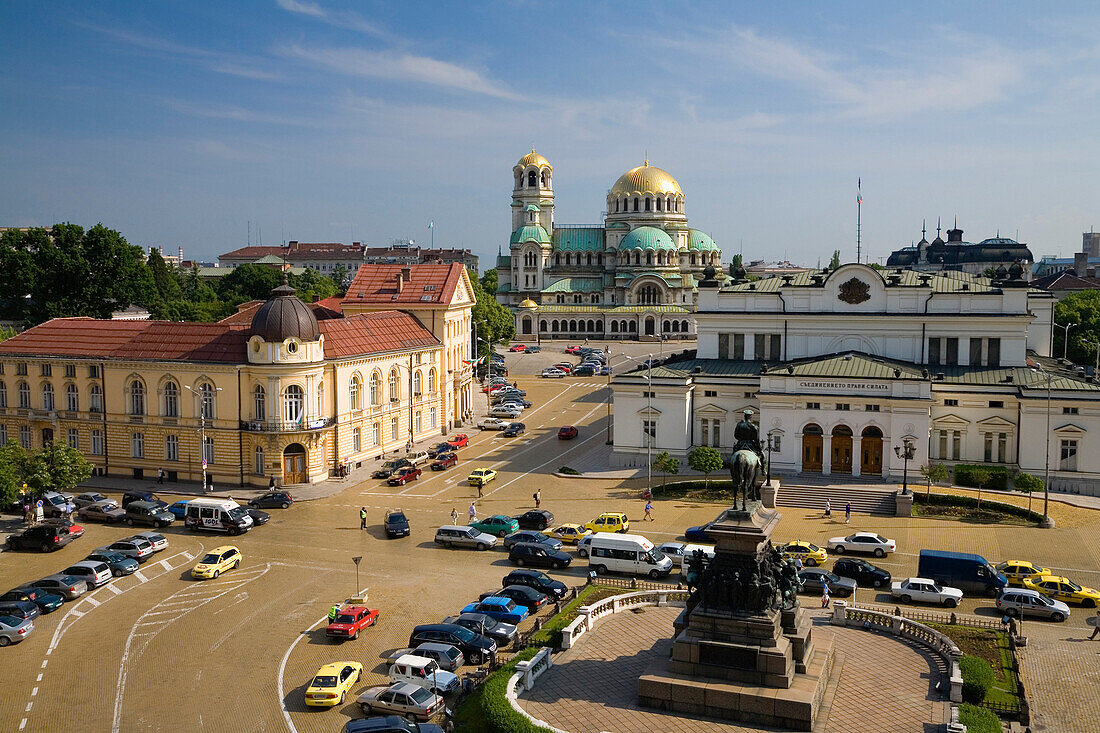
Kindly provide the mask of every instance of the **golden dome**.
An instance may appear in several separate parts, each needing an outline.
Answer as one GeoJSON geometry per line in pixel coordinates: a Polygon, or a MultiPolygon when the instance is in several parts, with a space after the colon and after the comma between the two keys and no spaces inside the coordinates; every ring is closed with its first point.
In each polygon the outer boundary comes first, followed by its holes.
{"type": "Polygon", "coordinates": [[[611,189],[610,195],[643,193],[684,195],[677,181],[668,173],[662,169],[648,165],[648,159],[643,165],[632,169],[620,176],[611,189]]]}
{"type": "Polygon", "coordinates": [[[523,300],[519,305],[519,308],[524,309],[537,309],[538,305],[532,300],[528,298],[523,300]]]}
{"type": "Polygon", "coordinates": [[[520,159],[515,167],[524,168],[531,166],[540,167],[545,166],[552,169],[552,167],[546,158],[541,155],[536,153],[532,147],[531,152],[520,159]]]}

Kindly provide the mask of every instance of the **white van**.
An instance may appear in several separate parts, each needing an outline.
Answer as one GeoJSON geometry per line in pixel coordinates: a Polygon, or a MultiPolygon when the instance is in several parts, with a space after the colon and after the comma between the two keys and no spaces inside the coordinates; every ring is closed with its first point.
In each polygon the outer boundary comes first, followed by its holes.
{"type": "Polygon", "coordinates": [[[460,685],[459,680],[455,674],[441,669],[435,660],[413,654],[405,654],[397,659],[388,672],[391,682],[406,682],[424,688],[441,696],[458,689],[460,685]]]}
{"type": "Polygon", "coordinates": [[[680,559],[681,571],[685,576],[687,574],[689,562],[695,550],[702,551],[704,556],[704,564],[713,559],[715,554],[715,546],[709,545],[688,544],[683,547],[683,552],[680,559]]]}
{"type": "Polygon", "coordinates": [[[231,535],[237,535],[248,531],[253,525],[253,521],[247,510],[233,501],[222,499],[198,498],[187,502],[185,517],[185,524],[188,528],[215,531],[224,531],[231,535]]]}
{"type": "Polygon", "coordinates": [[[605,533],[596,533],[589,544],[589,565],[596,573],[615,572],[649,576],[654,579],[669,576],[673,566],[672,561],[660,551],[647,539],[640,535],[605,533]]]}

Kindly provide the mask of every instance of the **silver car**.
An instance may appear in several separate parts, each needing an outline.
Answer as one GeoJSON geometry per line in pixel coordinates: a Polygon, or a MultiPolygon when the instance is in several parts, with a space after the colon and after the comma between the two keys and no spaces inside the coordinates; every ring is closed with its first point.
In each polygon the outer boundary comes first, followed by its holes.
{"type": "Polygon", "coordinates": [[[34,630],[34,625],[31,619],[20,619],[10,616],[0,616],[0,647],[6,646],[21,641],[34,630]]]}
{"type": "Polygon", "coordinates": [[[154,553],[167,549],[168,545],[168,541],[166,537],[160,533],[149,531],[145,531],[137,533],[128,539],[143,539],[150,543],[154,553]]]}
{"type": "Polygon", "coordinates": [[[74,498],[73,503],[79,508],[83,508],[100,502],[109,500],[109,498],[97,492],[86,492],[80,494],[74,498]]]}
{"type": "Polygon", "coordinates": [[[125,518],[126,514],[116,501],[110,499],[107,499],[88,504],[77,511],[77,516],[81,519],[86,520],[101,521],[109,523],[116,523],[121,521],[125,518]]]}
{"type": "Polygon", "coordinates": [[[444,707],[444,701],[442,697],[422,687],[406,682],[398,682],[391,685],[372,687],[359,695],[357,701],[364,714],[369,715],[375,714],[398,715],[425,721],[430,719],[444,707]]]}
{"type": "Polygon", "coordinates": [[[430,642],[425,642],[414,648],[407,648],[397,649],[385,657],[387,663],[392,665],[401,657],[407,654],[433,659],[442,670],[456,672],[465,662],[463,653],[456,647],[450,644],[430,642]]]}
{"type": "Polygon", "coordinates": [[[479,531],[471,526],[445,525],[438,529],[435,538],[435,542],[446,547],[471,547],[480,550],[485,550],[496,545],[497,537],[479,531]]]}
{"type": "Polygon", "coordinates": [[[49,592],[62,596],[68,601],[74,600],[84,594],[88,589],[87,583],[82,579],[63,574],[57,574],[29,583],[30,587],[40,588],[49,592]]]}
{"type": "Polygon", "coordinates": [[[107,546],[97,548],[96,552],[116,552],[135,559],[142,563],[149,559],[154,553],[151,543],[143,538],[135,537],[117,541],[107,546]]]}
{"type": "Polygon", "coordinates": [[[1008,616],[1021,616],[1028,615],[1051,619],[1056,622],[1066,621],[1070,614],[1070,609],[1065,603],[1052,599],[1034,590],[1005,587],[996,601],[996,606],[1008,616]]]}

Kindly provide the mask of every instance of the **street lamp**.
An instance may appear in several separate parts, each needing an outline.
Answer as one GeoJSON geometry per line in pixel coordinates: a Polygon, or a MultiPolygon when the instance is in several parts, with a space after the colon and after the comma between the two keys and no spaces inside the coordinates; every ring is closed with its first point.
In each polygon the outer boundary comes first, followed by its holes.
{"type": "Polygon", "coordinates": [[[1064,329],[1064,340],[1063,359],[1067,359],[1068,349],[1068,334],[1070,329],[1078,325],[1077,323],[1061,324],[1054,323],[1055,326],[1060,327],[1064,329]]]}
{"type": "Polygon", "coordinates": [[[907,470],[908,462],[914,458],[915,450],[915,444],[908,438],[903,438],[903,446],[895,446],[894,450],[897,457],[903,459],[903,495],[909,493],[907,483],[907,470]]]}
{"type": "Polygon", "coordinates": [[[1090,342],[1082,339],[1082,345],[1087,347],[1096,349],[1096,360],[1094,366],[1094,372],[1093,374],[1094,378],[1100,377],[1100,341],[1096,342],[1090,342]]]}
{"type": "MultiPolygon", "coordinates": [[[[206,445],[205,440],[205,421],[206,409],[205,396],[200,393],[200,403],[199,407],[200,421],[200,450],[202,474],[202,487],[204,491],[207,490],[207,459],[205,449],[206,445]]],[[[196,393],[195,389],[188,385],[182,385],[192,393],[196,393]]],[[[220,392],[224,388],[214,387],[214,392],[220,392]]]]}
{"type": "Polygon", "coordinates": [[[771,477],[770,472],[772,457],[772,452],[774,449],[773,442],[773,438],[775,431],[768,431],[766,438],[766,444],[765,449],[767,453],[766,480],[766,485],[770,486],[771,477]]]}
{"type": "Polygon", "coordinates": [[[352,560],[355,565],[356,579],[355,593],[352,595],[357,598],[360,594],[359,575],[359,566],[363,556],[353,556],[352,560]]]}
{"type": "Polygon", "coordinates": [[[1042,526],[1049,527],[1050,523],[1048,512],[1049,492],[1050,441],[1051,400],[1052,396],[1051,390],[1053,375],[1042,367],[1041,363],[1035,362],[1035,366],[1032,371],[1043,374],[1046,378],[1047,398],[1045,442],[1044,494],[1042,526]]]}

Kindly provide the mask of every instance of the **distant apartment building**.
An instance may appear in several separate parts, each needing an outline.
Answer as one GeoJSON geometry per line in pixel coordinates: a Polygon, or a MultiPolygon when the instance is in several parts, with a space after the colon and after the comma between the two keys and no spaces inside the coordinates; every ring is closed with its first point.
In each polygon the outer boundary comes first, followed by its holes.
{"type": "MultiPolygon", "coordinates": [[[[342,265],[352,277],[364,262],[365,247],[360,242],[354,242],[350,245],[339,243],[312,243],[293,241],[284,246],[248,246],[220,255],[218,259],[220,267],[231,269],[243,264],[253,264],[270,257],[280,258],[291,267],[314,269],[324,274],[330,274],[342,265]]],[[[272,261],[265,260],[264,265],[272,261]]]]}
{"type": "Polygon", "coordinates": [[[424,248],[410,244],[408,245],[392,245],[388,247],[368,247],[365,251],[365,262],[372,264],[401,264],[405,265],[422,264],[443,264],[460,263],[476,273],[479,267],[479,258],[468,249],[440,248],[424,248]]]}
{"type": "Polygon", "coordinates": [[[990,268],[1004,270],[996,276],[1001,278],[1016,261],[1024,268],[1024,280],[1031,280],[1034,257],[1025,243],[1020,243],[1010,238],[997,236],[974,243],[963,241],[963,230],[956,227],[947,231],[948,237],[946,241],[941,238],[937,227],[937,237],[929,243],[924,236],[916,245],[901,248],[892,252],[886,263],[886,268],[902,268],[925,272],[957,271],[980,276],[990,268]]]}
{"type": "Polygon", "coordinates": [[[785,275],[795,275],[800,273],[809,271],[810,268],[795,265],[788,261],[769,262],[764,260],[755,260],[746,265],[744,269],[747,275],[760,277],[771,277],[785,275]]]}

